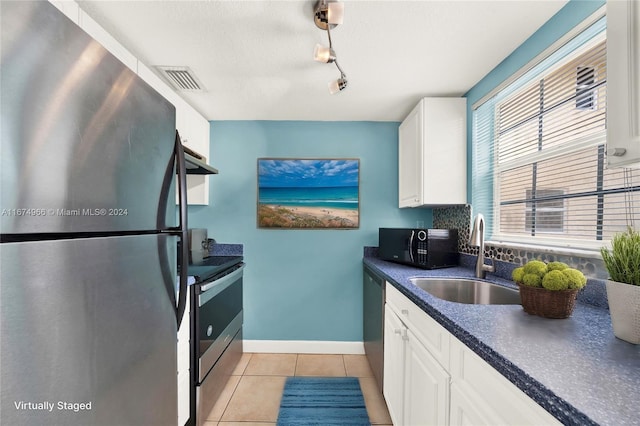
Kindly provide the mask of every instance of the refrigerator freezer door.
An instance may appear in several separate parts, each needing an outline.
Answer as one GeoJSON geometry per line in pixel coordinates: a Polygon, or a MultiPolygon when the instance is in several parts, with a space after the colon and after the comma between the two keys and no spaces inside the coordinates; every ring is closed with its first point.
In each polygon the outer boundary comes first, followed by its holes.
{"type": "Polygon", "coordinates": [[[136,231],[162,229],[175,226],[175,169],[173,152],[175,133],[175,108],[135,74],[48,2],[3,2],[1,15],[1,148],[1,234],[136,231]]]}
{"type": "Polygon", "coordinates": [[[2,388],[0,414],[1,425],[176,425],[177,414],[175,290],[177,237],[164,235],[131,236],[1,244],[0,325],[2,354],[0,366],[2,388]]]}

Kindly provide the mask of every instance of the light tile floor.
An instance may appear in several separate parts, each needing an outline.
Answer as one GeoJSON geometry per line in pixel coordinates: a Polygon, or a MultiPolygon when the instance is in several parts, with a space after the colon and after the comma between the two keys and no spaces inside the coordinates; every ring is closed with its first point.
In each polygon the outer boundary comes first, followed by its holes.
{"type": "Polygon", "coordinates": [[[285,381],[288,376],[349,376],[358,377],[371,423],[375,425],[392,425],[385,402],[378,388],[365,355],[277,354],[245,353],[225,389],[205,421],[205,426],[260,426],[275,425],[285,381]]]}

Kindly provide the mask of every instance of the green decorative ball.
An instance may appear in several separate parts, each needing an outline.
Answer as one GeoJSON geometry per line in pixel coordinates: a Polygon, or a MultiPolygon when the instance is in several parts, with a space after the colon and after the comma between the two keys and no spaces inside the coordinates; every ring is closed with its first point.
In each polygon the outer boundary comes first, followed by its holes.
{"type": "Polygon", "coordinates": [[[552,270],[545,275],[542,280],[542,286],[547,289],[552,290],[565,290],[569,288],[569,279],[562,271],[556,270],[552,270]]]}
{"type": "Polygon", "coordinates": [[[551,262],[547,264],[547,267],[549,271],[558,270],[562,271],[563,270],[568,269],[569,267],[566,263],[555,261],[556,262],[551,262]]]}
{"type": "Polygon", "coordinates": [[[525,275],[528,274],[537,274],[540,278],[544,277],[548,270],[547,266],[543,261],[533,260],[524,265],[524,271],[525,275]]]}
{"type": "Polygon", "coordinates": [[[583,273],[576,269],[568,268],[561,271],[567,277],[568,281],[568,286],[570,289],[574,289],[578,288],[579,289],[583,288],[586,284],[587,280],[583,273]]]}
{"type": "Polygon", "coordinates": [[[522,283],[525,285],[532,287],[541,287],[542,285],[542,279],[539,275],[530,273],[529,275],[525,273],[522,279],[522,283]]]}
{"type": "Polygon", "coordinates": [[[524,274],[524,269],[523,267],[519,267],[515,269],[514,269],[512,273],[512,277],[513,281],[520,283],[524,282],[522,281],[524,274]]]}

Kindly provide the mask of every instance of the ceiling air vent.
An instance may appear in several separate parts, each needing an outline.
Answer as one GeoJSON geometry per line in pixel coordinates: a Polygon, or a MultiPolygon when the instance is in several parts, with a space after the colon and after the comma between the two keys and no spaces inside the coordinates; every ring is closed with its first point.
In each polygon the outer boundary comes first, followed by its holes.
{"type": "Polygon", "coordinates": [[[165,78],[175,89],[183,91],[203,91],[204,89],[201,83],[191,70],[187,67],[156,66],[156,70],[157,68],[165,78]]]}

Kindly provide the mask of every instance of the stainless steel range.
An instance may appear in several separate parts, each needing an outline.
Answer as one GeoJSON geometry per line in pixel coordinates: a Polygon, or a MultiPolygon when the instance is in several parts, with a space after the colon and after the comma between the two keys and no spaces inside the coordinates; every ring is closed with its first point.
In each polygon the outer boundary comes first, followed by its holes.
{"type": "Polygon", "coordinates": [[[242,338],[243,308],[243,270],[245,266],[242,256],[211,256],[188,266],[188,274],[194,277],[196,283],[191,286],[191,383],[191,418],[197,425],[202,425],[239,361],[243,353],[242,338]]]}

